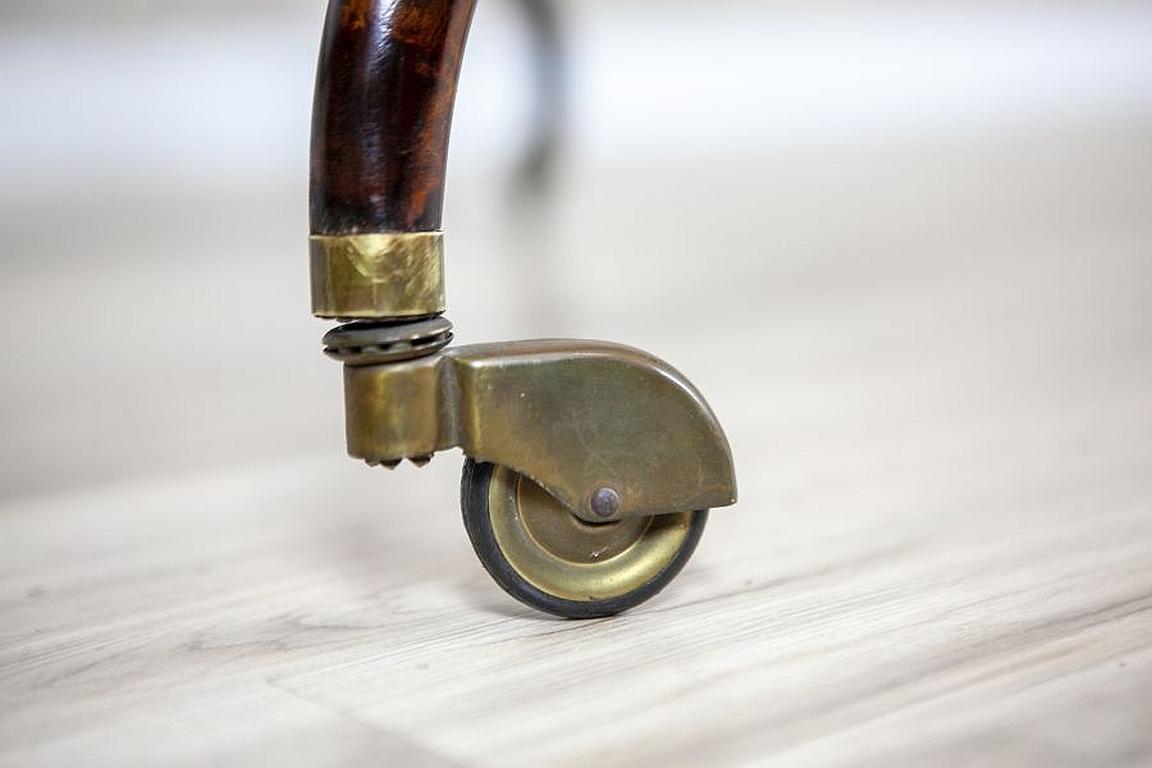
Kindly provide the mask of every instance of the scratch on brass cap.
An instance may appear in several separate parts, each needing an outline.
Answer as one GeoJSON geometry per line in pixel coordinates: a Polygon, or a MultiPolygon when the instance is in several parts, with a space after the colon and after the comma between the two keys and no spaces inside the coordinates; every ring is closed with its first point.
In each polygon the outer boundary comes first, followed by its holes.
{"type": "Polygon", "coordinates": [[[345,235],[314,235],[310,237],[312,313],[319,318],[371,319],[422,316],[444,312],[445,294],[443,272],[443,235],[439,232],[415,233],[380,233],[345,235]]]}

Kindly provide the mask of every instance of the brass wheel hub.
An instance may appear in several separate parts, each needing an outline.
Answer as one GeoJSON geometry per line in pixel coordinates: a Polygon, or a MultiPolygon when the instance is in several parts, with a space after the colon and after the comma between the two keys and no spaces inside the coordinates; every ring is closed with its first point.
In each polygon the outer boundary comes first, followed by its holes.
{"type": "Polygon", "coordinates": [[[672,563],[690,535],[691,512],[644,517],[632,517],[605,523],[588,523],[578,518],[534,482],[502,466],[494,467],[489,490],[488,507],[494,536],[507,561],[522,578],[544,592],[566,600],[583,601],[612,599],[640,589],[661,574],[672,563]]]}

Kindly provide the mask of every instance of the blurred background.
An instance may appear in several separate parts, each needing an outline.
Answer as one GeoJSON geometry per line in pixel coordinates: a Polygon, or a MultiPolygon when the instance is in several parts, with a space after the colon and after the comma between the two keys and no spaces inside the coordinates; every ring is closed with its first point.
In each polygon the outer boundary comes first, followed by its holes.
{"type": "Polygon", "coordinates": [[[859,764],[948,764],[925,756],[952,744],[951,763],[1036,764],[1129,764],[1147,755],[1152,389],[1152,1],[564,0],[553,5],[560,35],[539,54],[529,19],[539,0],[481,0],[466,54],[451,147],[446,212],[448,312],[461,342],[555,336],[606,338],[642,347],[676,364],[706,395],[733,443],[741,500],[715,515],[689,570],[650,606],[610,622],[558,627],[502,596],[473,559],[457,513],[459,455],[438,456],[427,469],[370,470],[344,456],[341,370],[319,352],[326,324],[309,317],[307,183],[310,106],[323,0],[0,0],[0,349],[0,696],[0,764],[314,764],[369,764],[426,765],[657,764],[742,763],[780,749],[859,764]],[[570,726],[615,705],[595,736],[570,726]]]}
{"type": "MultiPolygon", "coordinates": [[[[1040,293],[1042,308],[1021,323],[1100,323],[1052,285],[1115,293],[1090,311],[1119,313],[1118,330],[1146,339],[1152,193],[1152,4],[1141,2],[712,2],[573,0],[558,6],[568,67],[558,165],[551,184],[518,195],[512,183],[533,123],[532,51],[525,14],[517,1],[481,2],[467,54],[453,135],[447,213],[450,315],[462,341],[564,335],[614,338],[652,348],[695,378],[739,437],[772,425],[766,402],[742,402],[749,366],[734,367],[713,341],[736,336],[778,401],[783,367],[835,377],[794,345],[798,325],[830,323],[842,306],[856,302],[908,303],[901,334],[927,334],[926,317],[942,356],[959,325],[988,327],[976,340],[997,344],[995,308],[1023,293],[1040,293]],[[959,274],[964,286],[946,307],[917,289],[924,283],[946,284],[959,274]]],[[[9,319],[0,331],[9,354],[0,378],[0,495],[9,497],[303,455],[337,457],[342,440],[340,371],[318,353],[323,324],[309,318],[306,252],[307,149],[312,78],[324,3],[319,0],[77,0],[0,4],[0,293],[9,319]]],[[[810,341],[880,357],[901,351],[872,328],[840,328],[810,341]]],[[[1027,347],[1030,330],[1015,341],[1013,360],[1045,353],[1027,347]]],[[[969,374],[995,361],[976,352],[969,374]]]]}

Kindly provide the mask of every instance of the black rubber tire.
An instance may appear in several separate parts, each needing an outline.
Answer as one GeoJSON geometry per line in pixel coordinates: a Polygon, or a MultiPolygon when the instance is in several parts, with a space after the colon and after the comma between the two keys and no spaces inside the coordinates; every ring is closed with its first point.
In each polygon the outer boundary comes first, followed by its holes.
{"type": "Polygon", "coordinates": [[[676,577],[693,554],[702,535],[708,516],[708,510],[694,511],[689,534],[671,562],[643,586],[617,597],[600,601],[576,601],[555,596],[542,590],[525,580],[511,565],[500,548],[492,529],[488,498],[494,464],[477,462],[467,457],[463,469],[461,483],[461,505],[465,528],[481,564],[497,584],[507,593],[526,605],[547,613],[571,619],[588,619],[612,616],[639,605],[654,596],[676,577]]]}

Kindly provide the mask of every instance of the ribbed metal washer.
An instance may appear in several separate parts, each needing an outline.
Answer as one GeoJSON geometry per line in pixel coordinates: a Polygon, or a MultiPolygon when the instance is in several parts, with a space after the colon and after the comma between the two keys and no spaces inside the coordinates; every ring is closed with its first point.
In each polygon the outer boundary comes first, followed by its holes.
{"type": "Polygon", "coordinates": [[[412,321],[358,321],[339,326],[323,336],[324,351],[327,356],[349,365],[370,365],[407,360],[432,354],[448,345],[452,339],[452,323],[440,315],[412,321]]]}

